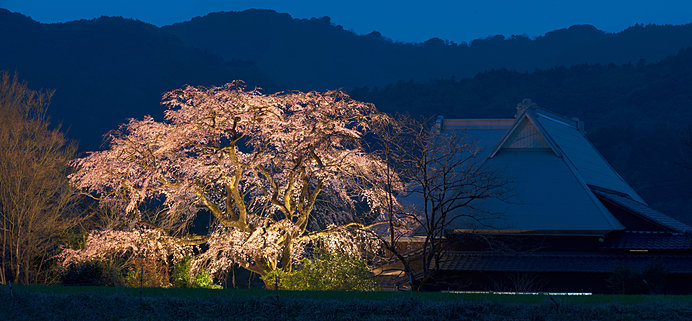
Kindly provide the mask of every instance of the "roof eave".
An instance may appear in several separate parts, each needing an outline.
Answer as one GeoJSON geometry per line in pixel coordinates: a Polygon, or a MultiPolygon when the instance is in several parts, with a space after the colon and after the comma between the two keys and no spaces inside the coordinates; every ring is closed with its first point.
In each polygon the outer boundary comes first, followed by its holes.
{"type": "Polygon", "coordinates": [[[596,229],[592,230],[582,229],[567,230],[563,229],[506,229],[502,230],[488,229],[456,229],[449,231],[450,233],[465,234],[475,234],[498,235],[516,235],[529,236],[533,235],[538,236],[602,236],[614,231],[621,230],[623,229],[596,229]]]}

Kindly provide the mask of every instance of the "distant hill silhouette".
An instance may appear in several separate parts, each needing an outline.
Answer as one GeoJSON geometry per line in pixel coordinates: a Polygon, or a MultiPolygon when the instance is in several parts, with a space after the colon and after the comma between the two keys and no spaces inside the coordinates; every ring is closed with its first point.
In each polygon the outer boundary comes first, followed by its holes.
{"type": "Polygon", "coordinates": [[[0,53],[0,69],[15,72],[33,88],[54,88],[56,92],[49,111],[54,121],[63,122],[70,136],[78,139],[83,148],[94,149],[101,144],[103,134],[113,129],[130,117],[140,117],[146,114],[161,115],[162,108],[159,104],[163,92],[188,84],[199,85],[222,84],[234,79],[244,79],[252,85],[261,83],[272,86],[250,62],[226,61],[218,57],[187,46],[174,36],[162,31],[158,27],[137,21],[119,18],[103,18],[54,24],[40,24],[22,15],[0,9],[0,38],[2,42],[0,53]]]}
{"type": "Polygon", "coordinates": [[[290,15],[269,10],[249,10],[241,12],[214,13],[162,28],[193,46],[228,59],[238,59],[252,62],[281,86],[293,89],[317,89],[374,85],[382,85],[400,80],[426,81],[430,79],[473,76],[478,72],[503,68],[520,71],[526,71],[578,64],[612,63],[621,64],[643,60],[654,62],[676,53],[681,49],[692,46],[692,24],[681,26],[635,26],[616,34],[608,34],[588,25],[580,25],[550,32],[533,40],[522,36],[503,37],[498,36],[475,40],[468,44],[455,44],[436,38],[417,44],[396,43],[384,38],[377,32],[360,36],[331,23],[329,18],[293,19],[290,15]]]}
{"type": "Polygon", "coordinates": [[[307,90],[344,87],[358,99],[373,102],[384,111],[406,111],[416,114],[439,114],[449,117],[512,117],[515,104],[524,98],[531,98],[540,105],[559,113],[584,119],[590,139],[619,172],[654,207],[692,224],[692,174],[676,165],[681,157],[680,132],[692,123],[692,49],[692,24],[680,26],[635,26],[617,34],[608,34],[589,26],[576,26],[551,32],[535,39],[496,36],[461,45],[434,38],[419,44],[394,43],[375,32],[368,35],[357,35],[331,23],[328,18],[302,20],[268,10],[250,10],[238,13],[217,13],[161,28],[138,21],[120,18],[102,18],[54,24],[40,24],[22,15],[0,9],[0,70],[16,71],[33,88],[53,88],[57,90],[49,110],[53,120],[64,124],[69,136],[79,140],[82,151],[99,148],[103,135],[131,117],[140,118],[148,113],[160,119],[162,108],[159,104],[162,92],[186,85],[216,85],[243,78],[250,87],[258,85],[267,92],[295,89],[307,90]]]}

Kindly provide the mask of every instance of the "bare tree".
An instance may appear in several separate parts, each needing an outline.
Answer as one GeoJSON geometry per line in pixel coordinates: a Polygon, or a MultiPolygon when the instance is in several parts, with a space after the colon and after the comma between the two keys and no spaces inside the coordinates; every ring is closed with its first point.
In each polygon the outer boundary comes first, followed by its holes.
{"type": "Polygon", "coordinates": [[[410,259],[401,253],[401,246],[397,247],[395,228],[391,226],[386,247],[397,256],[407,271],[420,277],[419,288],[423,286],[439,268],[445,247],[445,233],[454,221],[464,218],[483,224],[483,216],[488,213],[476,206],[479,200],[495,198],[501,198],[505,191],[505,182],[484,166],[480,148],[462,132],[448,131],[444,132],[433,124],[433,120],[422,120],[407,116],[399,116],[396,130],[381,136],[383,147],[398,178],[407,183],[398,196],[398,203],[390,202],[392,215],[405,215],[416,220],[418,224],[417,234],[421,234],[423,241],[418,251],[421,255],[417,258],[422,263],[412,266],[410,259]]]}
{"type": "Polygon", "coordinates": [[[74,194],[67,179],[69,168],[67,164],[74,154],[76,147],[68,142],[59,130],[50,126],[45,112],[53,92],[31,90],[23,83],[6,73],[0,73],[0,229],[2,233],[2,248],[0,282],[4,284],[9,280],[19,283],[27,283],[44,281],[47,262],[59,243],[59,237],[76,222],[76,218],[68,218],[74,194]]]}
{"type": "MultiPolygon", "coordinates": [[[[382,159],[384,166],[381,175],[380,183],[386,192],[382,201],[381,199],[383,219],[386,223],[377,229],[368,230],[380,243],[385,251],[387,256],[391,255],[403,268],[405,274],[412,275],[415,271],[411,268],[409,257],[405,255],[410,249],[401,241],[403,237],[409,236],[418,225],[418,220],[401,208],[397,195],[403,193],[404,187],[399,176],[402,160],[401,150],[406,146],[404,133],[407,124],[400,115],[393,121],[379,124],[373,128],[374,135],[370,149],[382,159]]],[[[413,287],[412,281],[409,277],[410,286],[413,287]]],[[[389,271],[379,271],[384,274],[389,271]]]]}

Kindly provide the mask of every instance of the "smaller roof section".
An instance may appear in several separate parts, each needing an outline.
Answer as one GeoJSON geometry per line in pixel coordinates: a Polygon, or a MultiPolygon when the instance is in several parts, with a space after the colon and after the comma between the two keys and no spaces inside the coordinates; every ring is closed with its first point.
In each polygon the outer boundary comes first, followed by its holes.
{"type": "Polygon", "coordinates": [[[686,233],[684,234],[678,233],[658,232],[644,231],[624,231],[619,235],[615,235],[607,239],[602,248],[606,249],[631,250],[688,250],[692,249],[692,234],[686,233]]]}
{"type": "Polygon", "coordinates": [[[692,227],[656,210],[649,207],[645,204],[634,199],[628,194],[594,185],[589,185],[592,191],[597,197],[603,201],[608,202],[619,207],[628,212],[639,217],[662,227],[666,230],[679,233],[692,233],[692,227]]]}
{"type": "Polygon", "coordinates": [[[480,157],[484,158],[488,156],[495,145],[503,136],[514,123],[515,119],[445,119],[441,116],[437,116],[436,129],[443,133],[450,132],[470,140],[470,142],[476,144],[480,151],[480,157]]]}
{"type": "Polygon", "coordinates": [[[601,253],[499,253],[474,252],[444,252],[440,264],[440,269],[450,271],[486,271],[509,272],[577,272],[610,273],[617,267],[628,267],[642,270],[653,264],[661,264],[669,274],[687,274],[692,273],[692,256],[688,255],[613,254],[601,253]]]}

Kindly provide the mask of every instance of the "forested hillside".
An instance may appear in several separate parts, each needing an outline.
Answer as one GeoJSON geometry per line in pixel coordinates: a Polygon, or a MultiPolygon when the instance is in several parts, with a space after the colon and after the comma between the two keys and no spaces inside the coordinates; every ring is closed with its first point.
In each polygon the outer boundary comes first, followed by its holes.
{"type": "Polygon", "coordinates": [[[608,34],[589,26],[576,26],[551,32],[533,39],[522,36],[504,37],[500,36],[457,44],[435,38],[420,44],[396,43],[375,32],[367,35],[359,35],[331,23],[328,17],[317,19],[293,19],[290,15],[264,10],[212,14],[162,28],[138,21],[120,18],[102,18],[53,24],[42,24],[22,15],[0,9],[0,70],[16,72],[34,88],[51,88],[56,90],[49,112],[54,123],[62,123],[69,137],[78,140],[82,151],[98,149],[104,134],[131,117],[140,118],[149,113],[158,119],[163,109],[159,104],[163,92],[186,85],[217,85],[243,78],[250,87],[259,86],[269,93],[279,90],[345,88],[357,99],[375,103],[380,110],[449,117],[513,117],[515,105],[524,98],[531,98],[539,105],[564,115],[584,119],[589,138],[626,180],[655,208],[692,223],[692,173],[681,166],[689,157],[682,142],[685,130],[692,122],[692,49],[692,24],[680,26],[634,26],[620,33],[608,34]]]}
{"type": "Polygon", "coordinates": [[[146,114],[160,115],[162,109],[159,104],[163,92],[189,84],[200,85],[221,84],[234,79],[244,79],[251,85],[262,84],[271,88],[271,82],[265,79],[250,62],[228,61],[185,45],[176,37],[163,32],[159,28],[142,22],[118,18],[103,18],[54,24],[40,24],[24,16],[0,9],[0,38],[3,44],[0,53],[0,70],[15,72],[34,88],[50,88],[56,91],[49,111],[55,122],[62,122],[70,137],[76,138],[85,149],[94,149],[100,145],[102,135],[130,117],[140,117],[146,114]]]}
{"type": "Polygon", "coordinates": [[[163,28],[186,43],[224,58],[251,61],[284,88],[307,90],[343,87],[347,88],[368,85],[382,85],[400,80],[426,81],[432,78],[469,77],[487,70],[503,68],[520,71],[532,71],[536,69],[587,63],[622,64],[643,59],[650,62],[660,60],[692,44],[692,25],[674,26],[634,26],[619,33],[609,34],[586,24],[553,31],[533,39],[523,36],[496,36],[459,44],[436,38],[417,44],[391,42],[375,31],[367,35],[359,35],[331,23],[328,17],[317,19],[294,19],[289,15],[267,10],[249,10],[241,12],[214,13],[163,28]]]}

